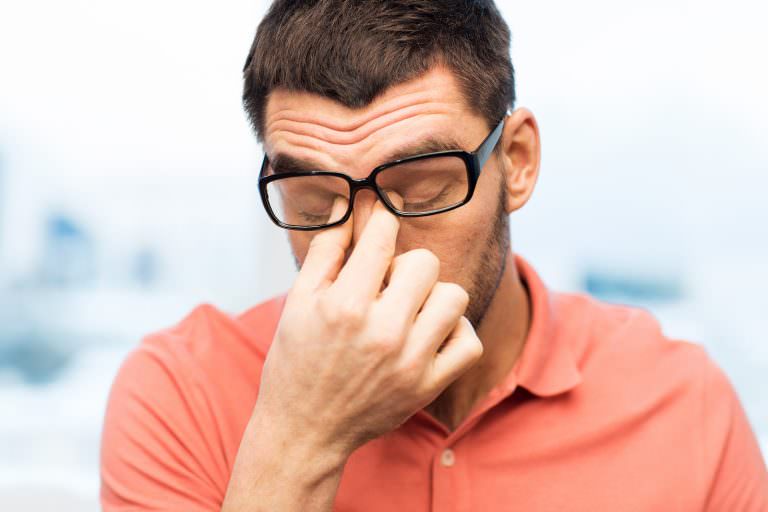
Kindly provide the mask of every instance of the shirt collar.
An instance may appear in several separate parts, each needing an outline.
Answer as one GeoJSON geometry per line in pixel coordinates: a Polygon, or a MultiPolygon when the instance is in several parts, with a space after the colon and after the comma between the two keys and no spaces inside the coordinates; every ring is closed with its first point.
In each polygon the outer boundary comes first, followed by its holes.
{"type": "Polygon", "coordinates": [[[550,292],[532,266],[521,255],[514,254],[514,261],[521,279],[527,287],[531,303],[532,318],[522,353],[513,367],[509,380],[510,387],[520,386],[537,396],[544,397],[554,396],[571,390],[581,382],[582,378],[570,341],[577,333],[563,322],[562,305],[558,294],[550,292]]]}

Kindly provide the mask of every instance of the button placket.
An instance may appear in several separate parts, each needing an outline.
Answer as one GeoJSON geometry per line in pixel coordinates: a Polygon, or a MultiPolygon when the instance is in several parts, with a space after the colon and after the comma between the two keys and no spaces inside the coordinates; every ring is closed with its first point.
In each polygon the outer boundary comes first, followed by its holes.
{"type": "Polygon", "coordinates": [[[442,466],[447,467],[452,467],[455,462],[455,455],[454,451],[450,448],[445,448],[441,454],[440,459],[442,466]]]}
{"type": "Polygon", "coordinates": [[[454,447],[450,445],[444,445],[433,454],[432,473],[432,512],[457,512],[461,509],[462,495],[465,490],[461,488],[462,478],[461,465],[454,447]]]}

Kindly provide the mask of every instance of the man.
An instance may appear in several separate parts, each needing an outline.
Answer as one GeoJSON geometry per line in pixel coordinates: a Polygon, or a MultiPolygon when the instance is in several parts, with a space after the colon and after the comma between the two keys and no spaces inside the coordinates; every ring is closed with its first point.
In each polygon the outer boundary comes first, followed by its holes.
{"type": "Polygon", "coordinates": [[[697,345],[665,338],[655,320],[643,310],[601,303],[585,295],[549,291],[529,263],[511,250],[507,216],[527,203],[539,173],[540,147],[537,124],[531,112],[514,108],[514,84],[507,27],[491,0],[276,0],[258,28],[245,68],[244,104],[265,151],[259,184],[266,212],[276,224],[286,229],[300,272],[290,292],[233,317],[204,304],[174,327],[149,335],[124,364],[114,384],[105,421],[102,449],[102,502],[105,510],[252,511],[360,510],[364,511],[613,510],[768,510],[768,475],[750,426],[727,378],[697,345]]]}

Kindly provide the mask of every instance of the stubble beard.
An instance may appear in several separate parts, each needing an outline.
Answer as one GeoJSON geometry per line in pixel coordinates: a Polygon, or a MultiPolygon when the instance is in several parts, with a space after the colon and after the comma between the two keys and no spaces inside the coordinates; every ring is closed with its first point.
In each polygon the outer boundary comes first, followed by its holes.
{"type": "Polygon", "coordinates": [[[495,215],[494,224],[488,236],[484,242],[484,246],[479,258],[474,267],[470,283],[467,291],[470,299],[465,315],[477,331],[494,297],[499,286],[506,267],[510,244],[509,219],[504,207],[505,187],[502,187],[495,215]]]}
{"type": "MultiPolygon", "coordinates": [[[[506,187],[502,187],[495,216],[494,223],[486,239],[478,260],[474,265],[470,283],[467,290],[470,300],[465,315],[477,331],[498,289],[506,266],[510,245],[509,219],[504,207],[506,187]]],[[[423,409],[441,421],[447,424],[459,420],[453,416],[457,405],[453,403],[453,390],[451,384],[423,409]]]]}

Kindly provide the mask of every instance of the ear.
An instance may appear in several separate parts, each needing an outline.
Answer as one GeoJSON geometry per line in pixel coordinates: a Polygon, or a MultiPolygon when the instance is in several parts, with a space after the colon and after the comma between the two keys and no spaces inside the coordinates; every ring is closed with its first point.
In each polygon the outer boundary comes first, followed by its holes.
{"type": "Polygon", "coordinates": [[[529,110],[522,108],[516,110],[507,117],[500,142],[500,156],[506,187],[506,194],[505,209],[508,214],[521,208],[530,198],[537,180],[539,172],[541,154],[539,129],[535,118],[529,110]]]}

